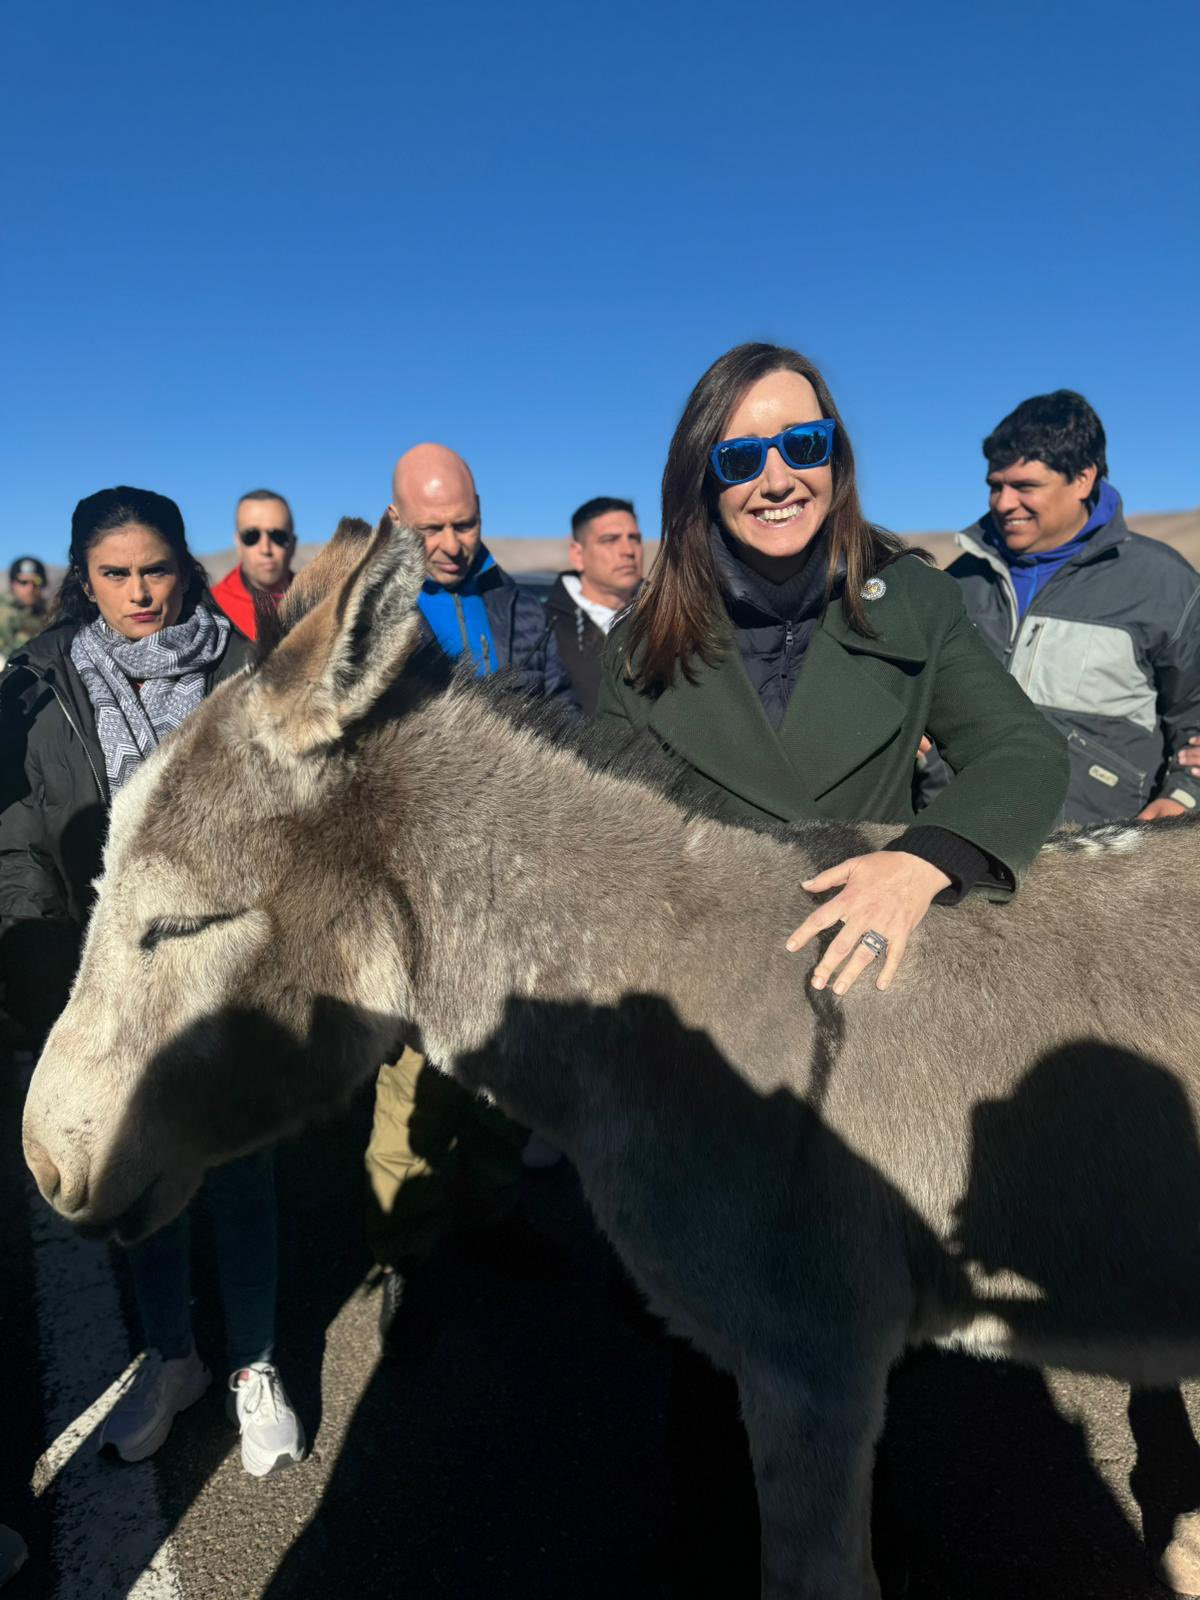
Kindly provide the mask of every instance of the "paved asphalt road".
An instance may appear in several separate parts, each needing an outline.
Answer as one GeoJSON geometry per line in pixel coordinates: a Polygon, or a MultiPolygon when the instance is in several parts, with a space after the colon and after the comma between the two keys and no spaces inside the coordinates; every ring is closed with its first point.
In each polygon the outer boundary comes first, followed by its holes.
{"type": "MultiPolygon", "coordinates": [[[[528,1214],[568,1248],[569,1274],[560,1286],[531,1288],[454,1257],[446,1261],[446,1335],[427,1363],[403,1370],[378,1365],[375,1342],[376,1297],[362,1240],[360,1155],[370,1106],[362,1099],[342,1121],[313,1131],[279,1152],[283,1258],[279,1361],[315,1444],[308,1463],[260,1483],[244,1475],[218,1387],[183,1417],[154,1462],[123,1468],[98,1459],[87,1437],[45,1456],[68,1417],[105,1387],[89,1371],[106,1345],[132,1327],[125,1274],[89,1257],[119,1298],[101,1317],[82,1268],[48,1299],[42,1253],[60,1246],[30,1203],[18,1149],[19,1087],[11,1070],[0,1085],[2,1129],[0,1237],[5,1443],[0,1459],[0,1519],[21,1527],[32,1550],[29,1566],[5,1591],[5,1600],[105,1600],[132,1592],[139,1600],[270,1600],[351,1595],[357,1600],[661,1600],[670,1480],[664,1441],[669,1357],[613,1312],[605,1256],[570,1170],[528,1181],[528,1214]]],[[[1151,1578],[1141,1537],[1200,1501],[1200,1456],[1177,1406],[1145,1403],[1136,1417],[1142,1446],[1138,1468],[1123,1387],[928,1353],[915,1357],[895,1381],[887,1447],[913,1569],[912,1600],[1145,1600],[1166,1595],[1151,1578]]],[[[201,1228],[196,1288],[198,1337],[206,1355],[221,1349],[211,1262],[201,1228]]]]}

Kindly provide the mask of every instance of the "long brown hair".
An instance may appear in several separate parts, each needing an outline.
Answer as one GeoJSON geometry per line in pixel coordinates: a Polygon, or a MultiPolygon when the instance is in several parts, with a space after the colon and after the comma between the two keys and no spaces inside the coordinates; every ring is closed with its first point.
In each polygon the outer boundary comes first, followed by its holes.
{"type": "Polygon", "coordinates": [[[722,647],[720,594],[709,542],[709,526],[716,517],[717,486],[709,471],[709,457],[738,402],[752,384],[775,370],[795,371],[812,385],[823,417],[836,421],[831,458],[833,496],[822,530],[828,553],[828,586],[844,571],[843,607],[848,624],[865,637],[876,636],[867,618],[860,590],[869,577],[907,548],[899,539],[865,522],[858,495],[852,446],[829,389],[816,365],[794,349],[765,343],[746,343],[729,350],[711,365],[691,392],[671,441],[662,480],[662,545],[652,573],[639,596],[631,623],[627,664],[636,686],[649,689],[670,685],[678,671],[693,682],[696,657],[710,666],[719,659],[722,647]]]}

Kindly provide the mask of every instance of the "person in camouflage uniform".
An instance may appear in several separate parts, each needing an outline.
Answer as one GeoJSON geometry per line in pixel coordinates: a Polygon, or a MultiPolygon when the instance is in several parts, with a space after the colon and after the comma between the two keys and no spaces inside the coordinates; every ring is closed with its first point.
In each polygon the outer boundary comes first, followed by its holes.
{"type": "Polygon", "coordinates": [[[0,668],[23,645],[42,631],[48,623],[48,608],[46,596],[47,576],[43,563],[34,556],[22,556],[14,560],[9,569],[9,593],[0,597],[0,668]]]}

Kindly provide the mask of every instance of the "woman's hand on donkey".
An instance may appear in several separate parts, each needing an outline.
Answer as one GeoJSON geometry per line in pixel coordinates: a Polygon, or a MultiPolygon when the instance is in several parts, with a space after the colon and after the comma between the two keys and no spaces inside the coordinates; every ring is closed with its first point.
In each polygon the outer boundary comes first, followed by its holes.
{"type": "Polygon", "coordinates": [[[842,922],[841,931],[831,942],[811,975],[813,987],[822,990],[836,974],[832,992],[843,996],[869,967],[879,964],[876,988],[887,990],[903,957],[910,935],[924,917],[935,896],[951,884],[950,877],[927,861],[903,851],[879,851],[847,860],[802,883],[804,890],[818,894],[841,886],[842,892],[815,909],[787,940],[787,949],[794,954],[827,928],[842,922]],[[886,952],[882,959],[863,940],[868,933],[886,940],[886,952]]]}

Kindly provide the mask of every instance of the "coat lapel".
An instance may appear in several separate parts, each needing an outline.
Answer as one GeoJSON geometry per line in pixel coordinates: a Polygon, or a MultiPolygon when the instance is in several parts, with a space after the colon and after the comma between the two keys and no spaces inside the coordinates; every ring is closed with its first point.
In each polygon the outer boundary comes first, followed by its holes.
{"type": "Polygon", "coordinates": [[[905,705],[871,670],[871,657],[919,667],[927,658],[928,646],[924,630],[896,584],[884,594],[868,605],[868,614],[880,637],[868,640],[848,627],[837,599],[829,603],[812,638],[779,732],[773,730],[729,638],[726,655],[715,667],[698,666],[696,684],[679,680],[656,701],[649,726],[700,772],[764,812],[787,821],[821,814],[820,799],[884,748],[899,734],[905,719],[905,705]]]}
{"type": "Polygon", "coordinates": [[[648,721],[651,729],[701,773],[762,811],[783,820],[817,814],[812,795],[805,789],[765,714],[730,639],[725,656],[714,668],[697,663],[695,684],[681,678],[657,699],[648,721]]]}
{"type": "Polygon", "coordinates": [[[873,657],[919,667],[927,658],[928,646],[924,630],[897,584],[889,588],[885,578],[881,595],[867,603],[867,615],[879,634],[872,640],[854,631],[845,620],[841,604],[834,600],[826,608],[819,628],[815,631],[780,730],[780,739],[793,765],[802,772],[815,799],[819,799],[885,747],[899,733],[905,718],[905,704],[879,680],[869,664],[873,657]]]}
{"type": "Polygon", "coordinates": [[[896,736],[904,721],[904,708],[899,700],[869,674],[857,656],[840,645],[823,626],[815,631],[778,735],[792,767],[803,774],[812,795],[816,801],[880,751],[896,736]]]}

